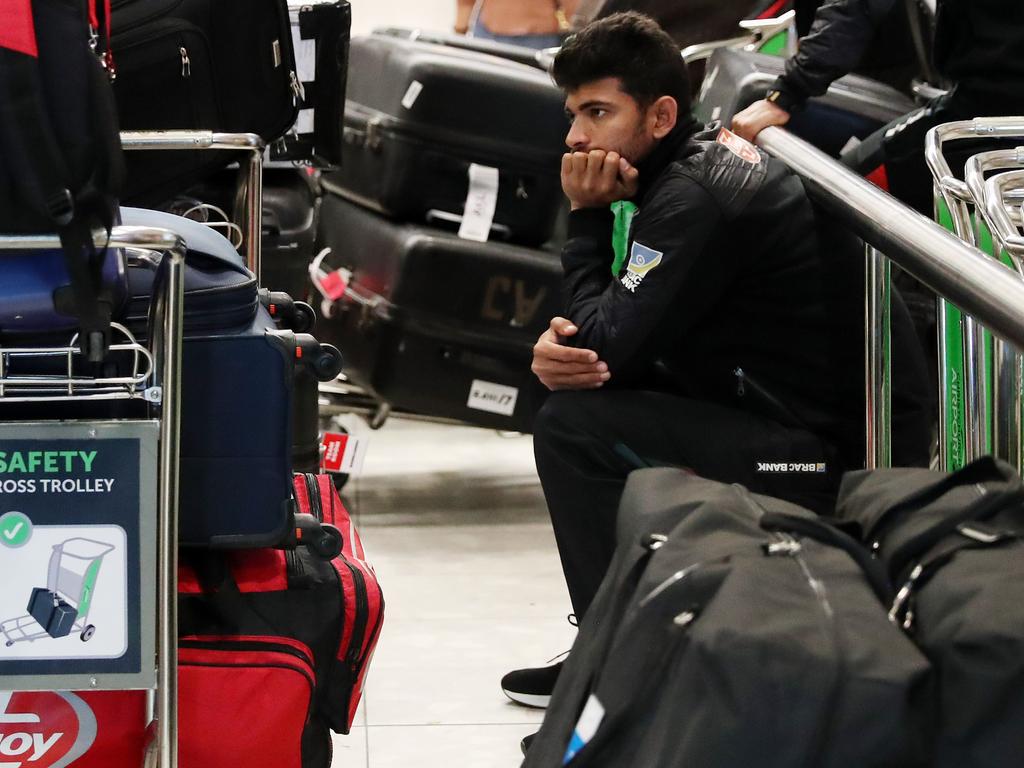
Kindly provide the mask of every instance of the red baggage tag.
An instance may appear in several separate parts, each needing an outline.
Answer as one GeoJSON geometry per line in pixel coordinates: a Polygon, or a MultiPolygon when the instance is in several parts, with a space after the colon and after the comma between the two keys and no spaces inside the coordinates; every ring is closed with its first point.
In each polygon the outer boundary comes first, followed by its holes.
{"type": "Polygon", "coordinates": [[[333,301],[337,301],[343,297],[347,288],[347,282],[343,274],[343,270],[339,269],[330,273],[321,279],[321,287],[324,294],[333,301]]]}
{"type": "Polygon", "coordinates": [[[321,470],[330,473],[338,473],[359,474],[365,455],[366,438],[357,437],[347,434],[326,432],[322,439],[323,453],[321,464],[321,470]]]}

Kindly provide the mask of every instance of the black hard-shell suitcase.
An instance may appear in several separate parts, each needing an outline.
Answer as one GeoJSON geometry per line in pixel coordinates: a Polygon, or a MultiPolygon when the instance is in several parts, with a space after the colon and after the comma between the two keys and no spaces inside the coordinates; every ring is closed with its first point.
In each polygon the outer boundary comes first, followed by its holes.
{"type": "Polygon", "coordinates": [[[619,510],[615,558],[560,674],[540,732],[527,753],[525,768],[555,768],[565,763],[582,768],[739,768],[848,768],[852,766],[922,767],[928,765],[927,736],[930,671],[928,661],[888,619],[878,596],[885,586],[864,576],[872,564],[867,550],[795,505],[708,480],[678,469],[645,469],[630,475],[619,510]]]}
{"type": "MultiPolygon", "coordinates": [[[[281,136],[296,120],[301,90],[296,72],[286,0],[113,0],[112,45],[117,75],[114,84],[121,130],[163,130],[182,129],[257,133],[269,142],[281,136]]],[[[128,181],[124,199],[133,204],[158,204],[204,176],[238,159],[237,152],[128,152],[128,181]]]]}
{"type": "Polygon", "coordinates": [[[319,246],[330,247],[329,268],[346,268],[353,272],[348,295],[335,304],[336,317],[320,320],[319,337],[341,348],[345,355],[347,376],[395,407],[494,428],[529,431],[544,393],[530,371],[533,343],[560,309],[561,266],[557,254],[504,244],[471,242],[440,231],[409,224],[397,224],[330,194],[322,202],[319,246]]]}
{"type": "Polygon", "coordinates": [[[78,614],[77,610],[54,592],[46,588],[33,588],[27,608],[28,612],[52,638],[59,638],[67,636],[71,632],[78,614]]]}
{"type": "Polygon", "coordinates": [[[261,279],[264,286],[276,291],[283,291],[298,300],[307,300],[311,291],[308,267],[315,254],[315,250],[320,201],[315,182],[302,168],[269,168],[264,170],[263,199],[263,229],[261,279]]]}
{"type": "Polygon", "coordinates": [[[921,469],[897,469],[850,473],[844,479],[836,512],[845,523],[853,524],[887,568],[898,591],[891,615],[930,657],[939,675],[936,768],[999,768],[1017,764],[1024,749],[1024,633],[1024,486],[1008,464],[985,457],[950,475],[921,469]]]}
{"type": "Polygon", "coordinates": [[[498,169],[496,204],[489,238],[536,245],[550,239],[562,200],[559,173],[567,128],[563,97],[545,72],[484,54],[379,35],[353,38],[351,45],[342,168],[324,177],[324,188],[398,219],[459,229],[470,193],[470,166],[475,165],[498,169]]]}
{"type": "Polygon", "coordinates": [[[443,33],[406,27],[382,27],[373,30],[373,34],[389,37],[451,47],[506,59],[546,71],[543,55],[535,49],[513,44],[503,43],[481,38],[476,38],[460,34],[443,33]]]}
{"type": "Polygon", "coordinates": [[[348,0],[288,0],[288,5],[296,63],[296,71],[302,86],[299,116],[293,128],[271,146],[271,159],[302,161],[324,169],[340,164],[343,129],[342,118],[345,102],[351,23],[351,8],[348,0]]]}
{"type": "MultiPolygon", "coordinates": [[[[811,99],[803,110],[794,113],[786,128],[829,154],[838,157],[852,137],[863,139],[882,126],[915,109],[916,105],[908,96],[884,84],[856,75],[848,75],[837,80],[823,96],[811,99]]],[[[779,75],[783,74],[785,60],[778,57],[732,49],[716,50],[708,63],[705,78],[693,110],[697,119],[706,123],[719,120],[728,128],[734,115],[765,96],[779,75]]]]}

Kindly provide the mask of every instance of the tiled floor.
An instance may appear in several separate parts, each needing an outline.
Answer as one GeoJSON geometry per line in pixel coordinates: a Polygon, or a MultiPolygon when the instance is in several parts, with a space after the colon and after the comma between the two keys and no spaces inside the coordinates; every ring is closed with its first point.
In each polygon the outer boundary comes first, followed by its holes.
{"type": "MultiPolygon", "coordinates": [[[[336,737],[335,768],[513,768],[521,763],[519,739],[537,729],[542,713],[510,704],[497,685],[503,673],[515,667],[540,664],[570,647],[575,631],[565,620],[570,608],[551,531],[534,469],[530,437],[504,437],[493,432],[392,420],[380,431],[371,433],[364,473],[351,481],[345,492],[385,591],[387,614],[382,638],[372,665],[358,725],[348,737],[336,737]]],[[[369,432],[360,422],[349,422],[350,429],[369,432]]]]}

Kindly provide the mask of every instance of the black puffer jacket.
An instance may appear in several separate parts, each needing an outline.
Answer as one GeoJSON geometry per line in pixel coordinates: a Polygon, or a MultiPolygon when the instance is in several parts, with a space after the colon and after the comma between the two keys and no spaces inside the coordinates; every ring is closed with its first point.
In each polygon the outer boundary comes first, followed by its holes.
{"type": "MultiPolygon", "coordinates": [[[[1018,113],[1024,106],[1024,4],[1017,0],[938,0],[934,57],[937,71],[957,86],[957,97],[990,114],[1018,113]]],[[[830,0],[819,7],[809,34],[801,40],[799,52],[787,62],[786,73],[774,86],[784,95],[778,102],[785,107],[798,105],[808,98],[823,94],[834,80],[852,71],[861,61],[868,47],[894,8],[897,0],[830,0]]]]}
{"type": "MultiPolygon", "coordinates": [[[[684,128],[670,135],[640,167],[641,186],[629,241],[630,255],[616,279],[610,273],[613,215],[606,209],[581,209],[570,214],[569,237],[562,255],[567,316],[580,328],[572,343],[596,351],[612,372],[611,387],[650,388],[655,370],[668,372],[672,390],[681,395],[751,411],[792,427],[806,427],[839,448],[848,468],[862,466],[864,441],[863,248],[858,240],[813,209],[800,180],[781,164],[742,140],[732,149],[715,141],[715,132],[691,137],[684,128]]],[[[895,459],[898,464],[918,464],[928,459],[929,423],[927,381],[922,354],[903,304],[896,298],[893,324],[895,459]]]]}

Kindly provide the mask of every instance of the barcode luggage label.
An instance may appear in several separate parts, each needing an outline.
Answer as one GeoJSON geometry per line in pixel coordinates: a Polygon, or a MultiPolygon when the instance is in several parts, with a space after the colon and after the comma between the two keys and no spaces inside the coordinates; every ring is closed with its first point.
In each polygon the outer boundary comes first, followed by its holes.
{"type": "Polygon", "coordinates": [[[499,174],[496,168],[471,163],[469,170],[469,189],[465,203],[463,218],[458,234],[460,238],[483,242],[488,240],[496,209],[499,184],[499,174]]]}
{"type": "Polygon", "coordinates": [[[514,412],[519,389],[481,380],[474,380],[471,386],[467,406],[472,409],[480,410],[506,416],[512,416],[514,412]]]}

